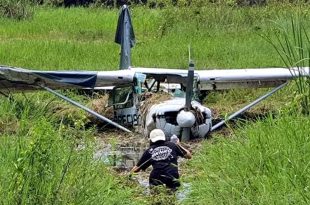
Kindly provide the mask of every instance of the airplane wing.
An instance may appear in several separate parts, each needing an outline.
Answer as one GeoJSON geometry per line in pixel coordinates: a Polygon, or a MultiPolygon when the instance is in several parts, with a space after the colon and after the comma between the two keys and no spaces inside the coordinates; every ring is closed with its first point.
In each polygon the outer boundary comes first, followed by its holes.
{"type": "MultiPolygon", "coordinates": [[[[131,68],[128,70],[106,71],[45,71],[31,70],[20,68],[4,66],[0,66],[0,90],[13,92],[39,89],[43,85],[52,89],[79,88],[83,89],[88,88],[93,89],[105,87],[132,83],[136,73],[143,73],[149,78],[153,78],[157,81],[171,83],[181,83],[185,84],[187,77],[187,70],[183,69],[145,68],[139,67],[131,68]]],[[[199,84],[201,90],[220,90],[236,88],[248,88],[273,87],[281,84],[297,76],[309,76],[309,68],[294,68],[290,69],[284,68],[260,68],[256,69],[228,69],[206,70],[195,70],[195,76],[199,84]]]]}
{"type": "Polygon", "coordinates": [[[77,88],[94,88],[99,87],[120,85],[125,84],[132,83],[134,78],[134,72],[129,70],[107,71],[45,71],[29,70],[21,68],[12,67],[4,66],[0,66],[0,91],[7,91],[11,92],[18,91],[22,91],[39,89],[42,85],[54,89],[77,88]]]}
{"type": "MultiPolygon", "coordinates": [[[[195,76],[199,84],[201,90],[221,90],[237,88],[250,88],[273,87],[282,84],[285,82],[298,76],[309,76],[309,68],[305,67],[306,68],[293,68],[289,69],[285,68],[273,68],[239,69],[227,69],[205,70],[195,70],[195,76]]],[[[151,68],[147,68],[138,67],[134,68],[129,68],[133,71],[145,74],[149,78],[153,78],[158,81],[162,82],[171,83],[181,83],[185,84],[187,77],[187,70],[177,69],[151,68]]]]}

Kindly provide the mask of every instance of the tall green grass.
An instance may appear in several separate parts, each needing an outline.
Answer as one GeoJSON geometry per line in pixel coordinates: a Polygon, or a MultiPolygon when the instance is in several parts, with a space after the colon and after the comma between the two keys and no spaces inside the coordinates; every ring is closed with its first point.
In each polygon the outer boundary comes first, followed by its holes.
{"type": "Polygon", "coordinates": [[[190,165],[193,172],[189,172],[191,177],[187,179],[191,181],[193,190],[187,204],[308,204],[310,199],[309,184],[310,169],[309,164],[310,155],[308,151],[310,147],[310,139],[309,132],[310,118],[299,116],[286,115],[275,118],[269,117],[254,124],[249,124],[235,132],[232,138],[215,137],[211,142],[205,142],[203,148],[197,153],[195,153],[194,158],[190,165]]]}
{"type": "MultiPolygon", "coordinates": [[[[284,65],[266,41],[258,36],[267,32],[271,27],[270,19],[279,19],[284,21],[287,15],[295,12],[297,8],[293,6],[278,6],[247,8],[235,8],[219,5],[199,8],[166,8],[161,10],[149,9],[141,7],[134,7],[131,11],[138,44],[132,50],[133,66],[187,68],[187,47],[191,43],[194,53],[197,69],[206,68],[241,67],[257,67],[280,66],[284,65]]],[[[76,69],[99,70],[112,70],[118,68],[119,56],[119,46],[113,42],[119,10],[72,8],[68,9],[60,8],[55,9],[47,8],[36,8],[33,20],[19,22],[6,19],[0,19],[1,28],[0,35],[0,63],[9,65],[42,69],[76,69]]],[[[305,6],[305,11],[309,8],[305,6]]]]}
{"type": "MultiPolygon", "coordinates": [[[[65,105],[46,94],[13,95],[10,102],[0,96],[0,161],[2,165],[0,169],[0,199],[2,204],[28,203],[63,204],[139,204],[144,202],[135,196],[142,191],[129,184],[121,177],[117,177],[100,163],[92,159],[94,130],[85,128],[85,114],[73,112],[68,108],[66,112],[51,114],[60,107],[64,109],[65,105]]],[[[271,20],[286,21],[287,16],[297,11],[295,6],[278,6],[247,8],[234,8],[220,5],[200,8],[167,8],[160,10],[155,10],[136,7],[132,8],[133,20],[137,38],[137,44],[132,53],[134,66],[150,66],[187,68],[187,47],[190,43],[194,50],[194,57],[198,68],[251,67],[285,66],[277,54],[260,35],[268,33],[272,26],[271,20]]],[[[192,169],[193,192],[187,202],[194,204],[217,203],[250,203],[271,201],[292,199],[293,202],[306,202],[302,194],[301,175],[293,175],[302,169],[308,175],[308,168],[297,160],[305,161],[309,158],[306,152],[298,151],[304,146],[298,142],[304,142],[307,149],[307,128],[309,120],[303,117],[285,117],[278,120],[270,119],[247,127],[244,132],[237,133],[236,137],[232,140],[216,138],[217,143],[213,144],[205,143],[204,148],[191,164],[192,169]],[[277,183],[286,185],[277,189],[272,185],[277,183]],[[294,191],[289,185],[296,186],[294,191]],[[294,135],[300,141],[294,141],[294,135]],[[276,147],[278,142],[282,147],[276,147]],[[291,162],[295,163],[290,167],[291,162]]],[[[43,69],[59,69],[112,70],[118,68],[119,56],[119,47],[113,42],[118,10],[74,8],[70,9],[58,8],[36,8],[33,19],[21,22],[0,18],[0,63],[15,66],[43,69]]],[[[215,108],[222,107],[234,108],[240,104],[250,101],[256,91],[238,91],[213,94],[210,98],[215,108]]],[[[290,100],[291,89],[276,98],[283,103],[290,100]]],[[[264,104],[266,110],[274,106],[275,100],[264,104]]],[[[304,6],[305,19],[309,19],[309,6],[304,6]]]]}
{"type": "Polygon", "coordinates": [[[131,201],[129,198],[133,192],[128,183],[120,177],[116,177],[102,162],[93,159],[93,155],[95,150],[94,130],[90,129],[87,130],[75,128],[58,122],[52,117],[47,118],[46,113],[50,108],[46,107],[42,98],[25,99],[16,96],[10,100],[0,99],[1,104],[0,133],[0,203],[3,204],[140,204],[139,201],[131,201]]]}
{"type": "MultiPolygon", "coordinates": [[[[267,39],[273,46],[293,76],[303,75],[305,71],[308,75],[310,71],[310,32],[308,31],[304,21],[305,21],[302,14],[298,12],[296,15],[291,17],[289,22],[283,25],[280,24],[275,30],[275,34],[267,37],[267,39]]],[[[300,106],[296,106],[301,109],[301,113],[310,115],[310,76],[295,79],[296,87],[296,92],[295,103],[300,104],[300,106]]]]}

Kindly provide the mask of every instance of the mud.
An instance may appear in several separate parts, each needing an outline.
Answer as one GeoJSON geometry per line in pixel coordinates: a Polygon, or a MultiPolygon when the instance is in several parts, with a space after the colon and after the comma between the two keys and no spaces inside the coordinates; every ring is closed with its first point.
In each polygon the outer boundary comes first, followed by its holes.
{"type": "Polygon", "coordinates": [[[132,134],[123,134],[125,133],[114,131],[107,133],[102,133],[97,136],[97,150],[93,158],[102,160],[106,164],[111,166],[117,171],[130,171],[134,165],[135,166],[142,155],[144,151],[148,146],[148,140],[141,135],[137,134],[136,135],[132,134]]]}
{"type": "MultiPolygon", "coordinates": [[[[145,150],[149,147],[149,140],[140,134],[129,134],[113,129],[109,129],[97,135],[97,142],[98,146],[93,158],[99,159],[108,166],[110,166],[121,175],[128,175],[133,166],[135,166],[145,150]]],[[[148,179],[151,169],[150,167],[144,172],[140,172],[134,175],[132,179],[144,189],[143,195],[150,195],[150,189],[148,179]]],[[[228,137],[233,134],[232,128],[239,126],[240,121],[234,120],[230,122],[230,126],[223,126],[222,128],[208,136],[211,138],[213,134],[219,134],[223,136],[228,137]]],[[[175,195],[178,202],[184,201],[189,195],[192,188],[190,183],[182,183],[182,185],[175,195]]],[[[200,150],[202,143],[205,139],[195,139],[185,143],[181,143],[184,147],[191,151],[193,155],[200,150]]],[[[246,112],[245,114],[241,115],[241,119],[253,121],[266,117],[264,114],[257,115],[254,113],[250,113],[246,112]]],[[[183,167],[187,161],[181,158],[179,160],[180,174],[186,174],[187,169],[183,167]]],[[[223,119],[217,118],[212,123],[215,124],[223,119]]]]}
{"type": "MultiPolygon", "coordinates": [[[[114,131],[107,133],[102,133],[97,136],[97,140],[98,146],[97,150],[94,155],[94,159],[99,159],[105,164],[112,167],[115,170],[121,175],[128,175],[133,166],[135,166],[145,150],[149,147],[149,142],[146,138],[139,134],[135,135],[126,134],[117,131],[113,132],[114,131]]],[[[144,190],[143,195],[150,195],[149,179],[149,175],[152,169],[150,166],[146,171],[137,173],[132,177],[132,180],[139,184],[144,190]]],[[[182,183],[181,188],[177,191],[176,195],[176,199],[181,202],[187,198],[191,191],[191,183],[182,183]]],[[[191,141],[187,143],[183,143],[183,146],[190,150],[192,153],[199,149],[200,146],[203,139],[197,139],[191,141]]],[[[179,158],[179,166],[182,167],[187,160],[179,158]]],[[[184,172],[180,167],[180,173],[184,172]]]]}

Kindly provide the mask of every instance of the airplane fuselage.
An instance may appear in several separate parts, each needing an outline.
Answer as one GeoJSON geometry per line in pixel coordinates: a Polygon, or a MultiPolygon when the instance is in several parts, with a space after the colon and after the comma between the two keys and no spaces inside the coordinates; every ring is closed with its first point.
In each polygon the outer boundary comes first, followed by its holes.
{"type": "Polygon", "coordinates": [[[167,138],[169,139],[173,135],[181,136],[184,127],[191,127],[191,138],[206,137],[212,126],[211,110],[206,107],[201,105],[198,101],[191,101],[192,106],[191,110],[186,112],[184,109],[185,102],[185,98],[174,98],[151,106],[145,118],[144,127],[144,135],[148,135],[150,131],[156,128],[161,129],[165,132],[167,138]]]}
{"type": "Polygon", "coordinates": [[[173,135],[181,136],[182,132],[185,127],[190,127],[191,131],[191,135],[190,138],[206,137],[212,126],[211,110],[196,101],[191,101],[192,109],[186,112],[184,111],[185,97],[175,97],[171,96],[171,99],[153,103],[142,113],[141,109],[144,105],[145,101],[141,99],[141,95],[136,93],[133,86],[123,87],[115,87],[112,93],[114,113],[114,121],[126,126],[140,126],[143,128],[137,130],[142,130],[144,136],[148,136],[151,130],[156,128],[164,130],[168,140],[173,135]]]}

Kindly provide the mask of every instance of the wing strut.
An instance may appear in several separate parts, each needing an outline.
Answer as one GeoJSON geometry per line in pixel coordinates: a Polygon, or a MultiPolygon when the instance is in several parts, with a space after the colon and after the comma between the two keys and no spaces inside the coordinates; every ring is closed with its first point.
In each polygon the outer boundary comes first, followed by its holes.
{"type": "Polygon", "coordinates": [[[229,116],[224,120],[223,120],[215,125],[211,128],[211,131],[213,131],[218,128],[225,124],[228,121],[234,118],[240,114],[244,112],[254,106],[262,101],[276,92],[288,84],[288,82],[286,82],[277,87],[273,89],[269,92],[262,96],[258,98],[254,101],[248,105],[234,113],[229,116]]]}
{"type": "Polygon", "coordinates": [[[146,80],[144,84],[148,91],[149,93],[151,91],[156,82],[156,80],[154,79],[150,82],[150,86],[147,82],[146,80]]]}
{"type": "Polygon", "coordinates": [[[8,98],[10,96],[5,93],[0,91],[0,95],[1,94],[6,97],[8,98]]]}
{"type": "Polygon", "coordinates": [[[93,115],[99,119],[113,125],[118,128],[124,131],[131,133],[131,131],[115,122],[114,122],[107,118],[92,110],[67,97],[47,87],[43,86],[41,86],[42,88],[55,95],[72,104],[84,110],[93,115]]]}

